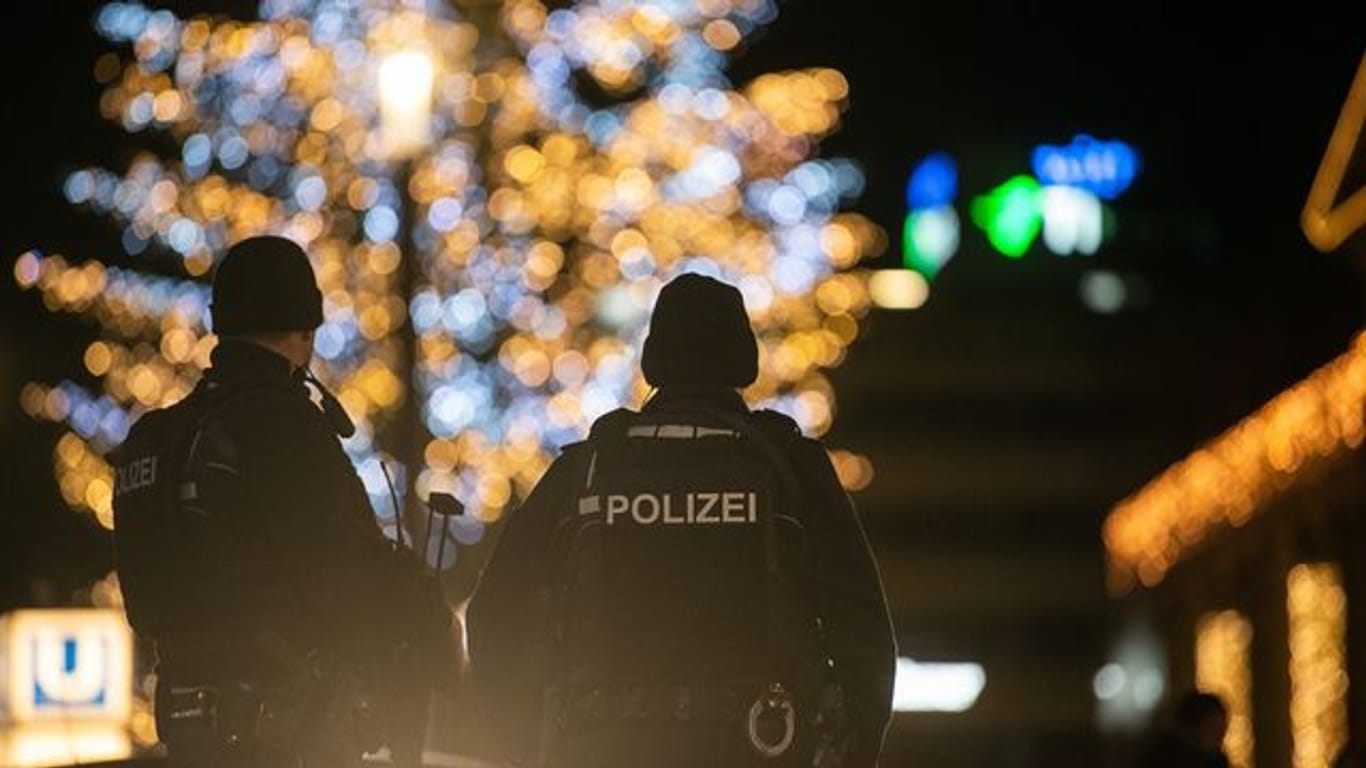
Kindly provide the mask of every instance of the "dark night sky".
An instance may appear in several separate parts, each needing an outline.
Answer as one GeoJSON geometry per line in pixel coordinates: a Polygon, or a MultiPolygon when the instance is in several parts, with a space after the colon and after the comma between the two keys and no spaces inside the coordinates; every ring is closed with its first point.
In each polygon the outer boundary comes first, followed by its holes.
{"type": "MultiPolygon", "coordinates": [[[[898,237],[905,175],[918,157],[940,148],[959,158],[964,193],[977,194],[1028,168],[1029,149],[1038,142],[1061,143],[1077,132],[1124,139],[1141,149],[1146,164],[1137,184],[1118,205],[1121,237],[1090,264],[1141,274],[1152,288],[1148,307],[1116,318],[1099,319],[1079,308],[1075,285],[1082,266],[1035,252],[1017,264],[989,254],[974,231],[965,228],[963,252],[941,277],[930,309],[915,317],[874,320],[871,345],[855,351],[835,381],[877,378],[920,364],[915,352],[898,347],[895,335],[907,327],[951,343],[967,332],[963,317],[993,318],[1001,332],[1047,341],[1054,332],[1080,333],[1094,348],[1115,348],[1140,340],[1133,355],[1097,358],[1100,382],[1125,380],[1127,365],[1147,380],[1180,380],[1118,422],[1129,423],[1175,408],[1185,414],[1158,446],[1125,470],[1136,483],[1343,349],[1361,319],[1361,280],[1348,252],[1327,256],[1313,252],[1298,233],[1298,212],[1366,38],[1356,23],[1286,18],[1190,21],[1188,11],[1142,3],[1120,11],[1077,5],[957,3],[925,7],[903,2],[795,0],[782,5],[779,19],[744,53],[732,71],[738,83],[778,67],[838,66],[852,81],[852,105],[840,132],[823,144],[824,154],[853,157],[867,170],[868,188],[858,207],[898,237]],[[1023,331],[1011,323],[1062,307],[1023,331]],[[1169,339],[1174,352],[1145,358],[1169,339]]],[[[26,599],[33,574],[56,577],[60,593],[97,573],[104,544],[85,521],[62,509],[50,476],[52,427],[30,423],[16,408],[18,388],[27,380],[53,381],[79,370],[80,354],[93,329],[43,312],[37,297],[16,290],[8,267],[28,247],[118,262],[114,229],[98,217],[70,209],[60,197],[60,181],[71,168],[95,162],[120,169],[148,137],[130,137],[99,119],[91,65],[104,48],[89,24],[95,3],[84,1],[16,5],[4,54],[6,209],[0,240],[0,458],[4,467],[0,523],[0,606],[26,599]]],[[[836,435],[853,448],[879,418],[845,402],[853,425],[837,427],[836,435]]],[[[197,0],[188,7],[244,14],[253,3],[197,0]]]]}

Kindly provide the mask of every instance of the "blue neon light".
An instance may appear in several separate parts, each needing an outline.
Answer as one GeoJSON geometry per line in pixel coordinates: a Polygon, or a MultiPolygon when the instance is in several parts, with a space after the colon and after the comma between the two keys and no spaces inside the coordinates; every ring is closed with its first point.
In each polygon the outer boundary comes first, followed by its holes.
{"type": "Polygon", "coordinates": [[[1129,188],[1138,172],[1140,161],[1137,150],[1120,141],[1101,141],[1086,135],[1079,135],[1067,146],[1042,145],[1033,150],[1033,173],[1044,185],[1064,185],[1088,190],[1104,200],[1113,200],[1129,188]]]}

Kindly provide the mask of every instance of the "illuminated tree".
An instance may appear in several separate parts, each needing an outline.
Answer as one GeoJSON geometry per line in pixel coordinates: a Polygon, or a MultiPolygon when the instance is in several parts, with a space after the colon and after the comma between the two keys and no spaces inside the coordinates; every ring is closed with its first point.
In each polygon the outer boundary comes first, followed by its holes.
{"type": "MultiPolygon", "coordinates": [[[[868,304],[864,276],[848,270],[881,245],[877,227],[839,207],[859,191],[862,177],[848,161],[812,159],[818,139],[835,128],[848,91],[844,77],[828,68],[769,74],[735,90],[722,74],[729,54],[776,13],[772,0],[599,0],[550,11],[537,0],[474,6],[469,19],[422,0],[263,0],[258,21],[188,18],[130,3],[109,3],[95,20],[103,36],[132,50],[99,58],[95,75],[107,84],[100,110],[132,133],[158,132],[175,140],[179,156],[140,155],[123,173],[94,168],[74,172],[64,184],[67,199],[112,218],[122,230],[122,254],[106,263],[26,253],[14,267],[20,286],[39,289],[48,309],[94,319],[102,335],[85,350],[84,365],[102,384],[98,393],[68,382],[26,386],[21,400],[28,413],[68,425],[54,455],[63,498],[110,526],[111,473],[103,455],[122,440],[138,413],[175,402],[193,388],[215,342],[206,323],[207,278],[216,255],[239,238],[270,231],[295,238],[310,252],[325,298],[326,321],[317,336],[318,369],[360,426],[347,446],[380,510],[388,510],[380,461],[414,456],[416,491],[451,490],[480,520],[494,520],[539,477],[557,447],[582,436],[594,417],[645,395],[635,358],[654,296],[664,281],[685,270],[716,274],[740,286],[761,341],[761,374],[748,397],[792,416],[811,434],[825,433],[834,418],[835,394],[820,370],[839,364],[868,304]],[[384,123],[380,83],[396,83],[420,93],[419,124],[384,123]]],[[[842,453],[836,461],[848,485],[867,483],[867,461],[842,453]]]]}

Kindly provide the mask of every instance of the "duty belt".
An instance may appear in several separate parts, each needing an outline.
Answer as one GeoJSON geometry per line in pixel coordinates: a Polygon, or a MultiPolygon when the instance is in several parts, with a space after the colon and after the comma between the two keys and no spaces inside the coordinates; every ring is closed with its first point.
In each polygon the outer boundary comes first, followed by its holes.
{"type": "Polygon", "coordinates": [[[763,686],[747,683],[696,686],[638,685],[605,686],[569,692],[554,688],[547,692],[546,710],[550,720],[563,732],[572,732],[578,728],[619,724],[654,722],[722,721],[743,729],[753,750],[764,758],[780,758],[792,747],[796,737],[798,714],[795,699],[780,683],[763,686]]]}
{"type": "Polygon", "coordinates": [[[621,685],[598,687],[570,692],[554,689],[550,694],[552,711],[557,710],[568,720],[624,720],[668,719],[677,720],[735,718],[743,717],[749,706],[754,694],[741,686],[715,686],[621,685]]]}

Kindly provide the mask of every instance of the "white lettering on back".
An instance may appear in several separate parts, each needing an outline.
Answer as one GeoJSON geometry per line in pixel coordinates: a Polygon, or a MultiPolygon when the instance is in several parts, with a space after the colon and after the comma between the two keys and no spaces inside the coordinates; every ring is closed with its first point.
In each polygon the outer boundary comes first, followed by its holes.
{"type": "Polygon", "coordinates": [[[729,492],[724,494],[722,499],[723,519],[725,523],[739,523],[748,521],[745,512],[746,494],[741,492],[729,492]]]}
{"type": "Polygon", "coordinates": [[[659,497],[651,494],[640,494],[635,497],[631,504],[631,515],[634,521],[639,524],[646,525],[654,523],[659,519],[661,511],[661,503],[659,497]],[[642,509],[647,503],[650,507],[649,514],[643,514],[642,509]]]}
{"type": "Polygon", "coordinates": [[[116,479],[115,494],[119,495],[150,486],[156,483],[157,475],[157,456],[147,456],[132,462],[121,465],[116,469],[116,479]]]}
{"type": "Polygon", "coordinates": [[[630,500],[628,496],[614,494],[607,497],[607,524],[614,524],[615,517],[628,511],[630,507],[630,500]]]}
{"type": "MultiPolygon", "coordinates": [[[[605,496],[605,523],[613,526],[619,517],[626,514],[631,521],[639,525],[716,525],[757,523],[758,493],[751,491],[733,491],[729,492],[694,492],[678,495],[665,493],[611,494],[605,496]]],[[[579,513],[586,515],[597,514],[603,511],[599,506],[598,497],[586,497],[579,500],[579,513]]]]}

